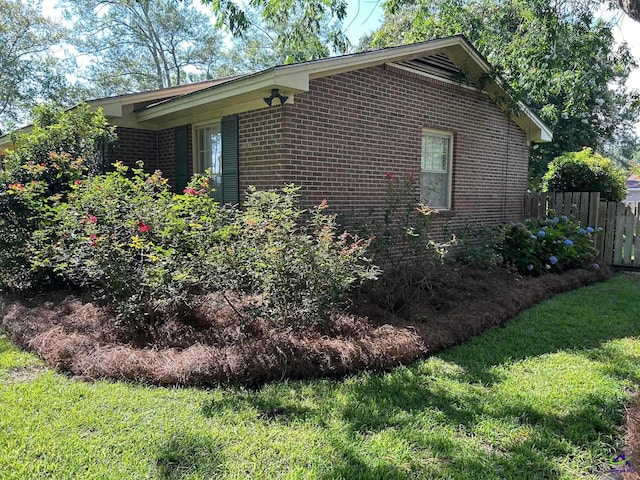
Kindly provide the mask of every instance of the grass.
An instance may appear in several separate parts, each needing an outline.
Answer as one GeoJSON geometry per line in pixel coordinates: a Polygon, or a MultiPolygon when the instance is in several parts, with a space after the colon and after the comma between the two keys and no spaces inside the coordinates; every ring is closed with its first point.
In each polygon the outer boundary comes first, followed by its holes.
{"type": "Polygon", "coordinates": [[[116,382],[83,383],[44,368],[34,356],[23,353],[0,335],[0,479],[206,479],[213,478],[238,479],[271,478],[294,479],[420,479],[435,478],[484,479],[561,479],[594,478],[612,468],[610,460],[621,451],[624,407],[640,383],[640,322],[637,318],[640,276],[618,275],[609,281],[558,296],[524,312],[503,328],[494,328],[466,344],[420,362],[384,374],[364,373],[341,381],[327,380],[273,383],[254,392],[230,387],[210,390],[150,387],[116,382]]]}

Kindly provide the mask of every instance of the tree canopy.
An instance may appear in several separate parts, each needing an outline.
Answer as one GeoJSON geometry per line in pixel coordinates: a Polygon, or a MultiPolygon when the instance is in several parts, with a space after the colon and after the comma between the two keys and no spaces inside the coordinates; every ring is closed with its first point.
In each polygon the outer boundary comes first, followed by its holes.
{"type": "Polygon", "coordinates": [[[89,58],[87,82],[104,95],[168,87],[217,76],[223,60],[222,49],[222,35],[216,30],[210,17],[196,9],[192,0],[64,0],[66,18],[74,23],[72,42],[79,52],[89,58]]]}
{"type": "Polygon", "coordinates": [[[284,52],[287,63],[318,59],[337,53],[345,53],[351,45],[341,25],[346,16],[347,0],[249,0],[245,9],[233,0],[201,0],[203,4],[211,5],[214,13],[218,16],[220,26],[226,26],[235,37],[241,37],[253,26],[259,25],[266,26],[273,34],[273,47],[276,52],[284,52]]]}
{"type": "Polygon", "coordinates": [[[64,100],[75,96],[65,76],[65,61],[52,55],[51,49],[65,39],[65,30],[61,25],[43,16],[41,12],[41,2],[25,2],[18,0],[0,0],[0,9],[5,19],[0,25],[0,103],[0,132],[15,123],[24,120],[30,108],[42,101],[64,100]]]}

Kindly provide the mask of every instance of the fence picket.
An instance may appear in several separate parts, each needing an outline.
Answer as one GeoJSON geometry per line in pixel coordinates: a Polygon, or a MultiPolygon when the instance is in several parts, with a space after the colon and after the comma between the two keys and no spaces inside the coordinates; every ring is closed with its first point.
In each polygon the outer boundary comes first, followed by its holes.
{"type": "Polygon", "coordinates": [[[600,192],[590,192],[588,199],[588,209],[589,213],[587,221],[587,224],[580,224],[585,228],[588,226],[597,227],[598,220],[600,209],[600,192]]]}
{"type": "Polygon", "coordinates": [[[604,259],[604,249],[606,229],[607,213],[607,202],[600,202],[597,206],[598,211],[597,220],[593,223],[596,223],[588,226],[598,229],[602,229],[598,235],[595,235],[595,245],[599,253],[599,256],[604,259]]]}
{"type": "Polygon", "coordinates": [[[625,216],[626,210],[624,204],[618,203],[616,205],[616,215],[614,239],[614,250],[613,265],[624,265],[623,253],[624,237],[625,216]]]}
{"type": "Polygon", "coordinates": [[[635,229],[634,234],[635,235],[634,239],[633,248],[634,248],[633,255],[634,256],[631,265],[633,266],[640,267],[640,202],[636,202],[634,210],[634,225],[635,229]]]}
{"type": "Polygon", "coordinates": [[[634,235],[634,215],[633,217],[631,207],[625,206],[623,211],[624,211],[623,221],[624,225],[624,231],[623,233],[624,237],[622,251],[620,252],[621,262],[623,266],[631,266],[632,250],[634,235]]]}

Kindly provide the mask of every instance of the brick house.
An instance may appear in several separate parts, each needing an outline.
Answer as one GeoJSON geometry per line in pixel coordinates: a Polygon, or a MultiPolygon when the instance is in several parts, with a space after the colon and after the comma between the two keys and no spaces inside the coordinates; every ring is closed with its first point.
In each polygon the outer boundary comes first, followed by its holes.
{"type": "Polygon", "coordinates": [[[528,149],[532,142],[551,141],[551,131],[523,104],[513,102],[491,74],[492,68],[462,35],[426,42],[272,68],[254,74],[90,101],[91,106],[100,107],[117,128],[118,140],[112,157],[130,165],[141,159],[149,170],[160,169],[179,193],[193,173],[211,168],[221,201],[236,203],[250,184],[260,189],[277,188],[291,182],[301,186],[303,204],[312,205],[326,199],[333,208],[367,215],[383,208],[387,172],[400,177],[414,173],[420,180],[416,197],[441,211],[448,224],[468,221],[497,222],[522,217],[522,196],[527,184],[528,149]]]}

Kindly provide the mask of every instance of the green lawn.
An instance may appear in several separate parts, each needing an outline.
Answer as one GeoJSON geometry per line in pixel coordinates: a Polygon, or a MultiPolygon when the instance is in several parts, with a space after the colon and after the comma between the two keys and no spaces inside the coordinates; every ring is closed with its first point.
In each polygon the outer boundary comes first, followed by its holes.
{"type": "Polygon", "coordinates": [[[233,388],[207,390],[149,387],[124,383],[75,381],[44,368],[35,357],[21,352],[0,335],[0,479],[76,479],[209,478],[420,479],[443,478],[480,479],[559,479],[594,478],[612,468],[610,461],[620,450],[623,407],[640,383],[640,276],[619,275],[607,282],[558,296],[521,314],[504,328],[493,329],[465,345],[386,374],[365,373],[342,380],[301,381],[268,385],[256,392],[233,388]]]}

